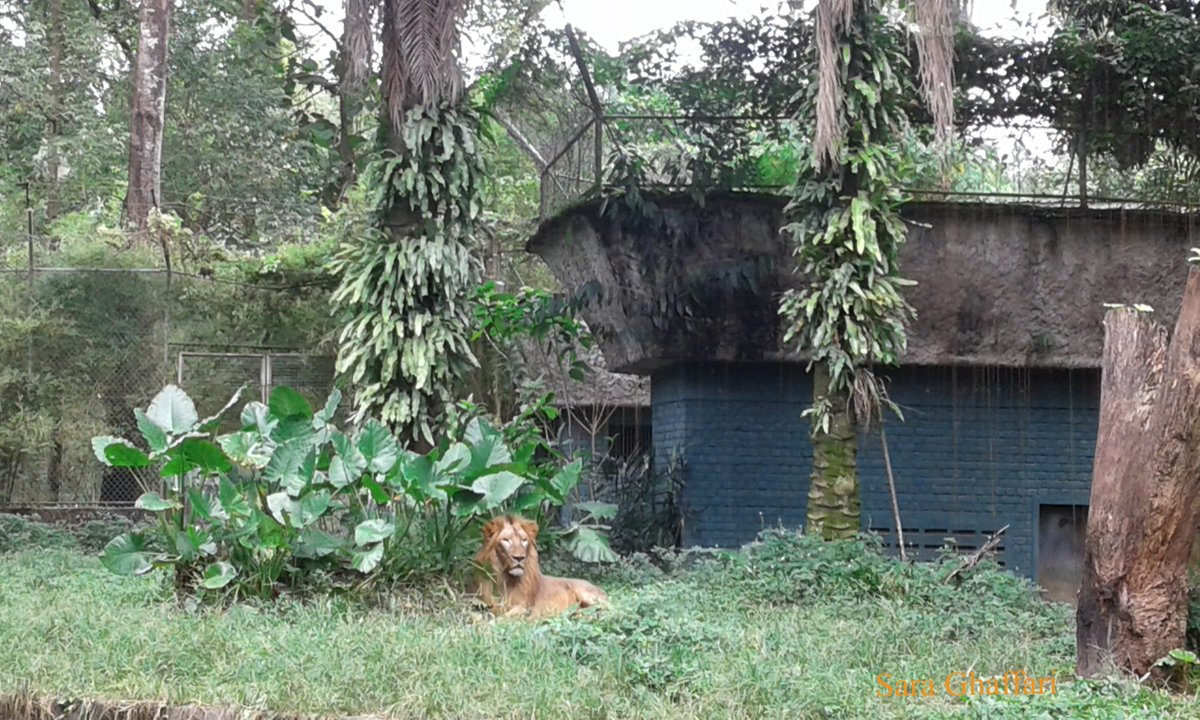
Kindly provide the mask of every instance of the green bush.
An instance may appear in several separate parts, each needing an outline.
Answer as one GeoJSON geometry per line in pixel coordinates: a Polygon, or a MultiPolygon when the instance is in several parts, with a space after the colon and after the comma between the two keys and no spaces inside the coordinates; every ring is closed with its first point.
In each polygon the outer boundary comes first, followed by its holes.
{"type": "MultiPolygon", "coordinates": [[[[190,397],[176,386],[167,386],[144,411],[134,411],[144,449],[125,439],[99,436],[92,441],[96,456],[110,467],[157,468],[161,483],[138,498],[136,506],[157,516],[153,532],[126,532],[107,543],[101,560],[117,574],[139,575],[157,568],[173,568],[178,591],[231,589],[236,593],[270,598],[281,584],[296,586],[303,578],[343,574],[401,579],[432,570],[447,572],[461,565],[482,520],[508,510],[545,518],[549,510],[563,505],[580,479],[579,461],[549,473],[534,460],[538,442],[527,442],[510,451],[504,432],[475,416],[426,455],[403,451],[394,436],[381,424],[370,420],[354,433],[344,434],[332,423],[341,397],[337,390],[317,413],[301,395],[286,387],[275,388],[267,405],[253,401],[243,408],[238,431],[217,435],[222,416],[237,402],[237,395],[215,416],[201,420],[190,397]]],[[[616,510],[598,503],[577,505],[588,520],[557,535],[575,556],[592,561],[613,559],[599,521],[616,510]]]]}
{"type": "Polygon", "coordinates": [[[0,514],[0,554],[32,549],[71,548],[77,547],[75,539],[69,532],[21,516],[10,514],[0,514]]]}

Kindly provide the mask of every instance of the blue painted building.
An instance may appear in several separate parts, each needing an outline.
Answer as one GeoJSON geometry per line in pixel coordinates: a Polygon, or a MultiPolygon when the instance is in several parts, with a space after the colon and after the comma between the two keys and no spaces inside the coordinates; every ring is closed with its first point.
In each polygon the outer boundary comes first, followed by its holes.
{"type": "MultiPolygon", "coordinates": [[[[1007,525],[998,559],[1014,571],[1036,579],[1060,598],[1072,596],[1081,558],[1098,413],[1105,303],[1147,303],[1166,326],[1178,315],[1188,247],[1200,245],[1200,225],[1192,215],[1147,210],[1060,208],[974,203],[912,203],[903,210],[911,231],[901,255],[902,274],[918,282],[905,293],[918,314],[910,326],[903,368],[892,371],[891,392],[906,420],[888,419],[888,437],[906,543],[916,557],[929,557],[950,538],[963,551],[1007,525]]],[[[622,224],[588,203],[578,205],[543,224],[528,247],[544,259],[567,290],[597,298],[584,312],[612,371],[650,377],[655,466],[664,470],[678,457],[683,478],[684,546],[732,546],[748,542],[765,526],[803,526],[811,455],[803,410],[812,400],[805,359],[785,343],[778,298],[796,283],[795,264],[781,232],[783,200],[772,195],[711,194],[702,205],[685,196],[657,196],[658,222],[622,224]]],[[[864,530],[875,530],[893,546],[896,540],[879,439],[863,436],[859,456],[864,530]]]]}
{"type": "MultiPolygon", "coordinates": [[[[1033,577],[1038,566],[1039,519],[1052,526],[1054,552],[1063,548],[1057,522],[1066,514],[1081,520],[1088,498],[1099,402],[1098,371],[1076,370],[917,367],[892,372],[891,393],[906,419],[888,418],[888,440],[907,547],[911,554],[928,557],[951,537],[962,550],[976,547],[986,536],[1008,525],[999,560],[1017,572],[1033,577]]],[[[763,526],[803,526],[811,458],[807,423],[800,414],[811,401],[811,384],[801,364],[734,364],[696,363],[675,365],[652,375],[652,440],[661,467],[672,452],[684,459],[684,545],[732,547],[749,542],[763,526]]],[[[863,529],[877,532],[894,548],[896,537],[878,434],[861,437],[859,463],[862,492],[863,529]]]]}

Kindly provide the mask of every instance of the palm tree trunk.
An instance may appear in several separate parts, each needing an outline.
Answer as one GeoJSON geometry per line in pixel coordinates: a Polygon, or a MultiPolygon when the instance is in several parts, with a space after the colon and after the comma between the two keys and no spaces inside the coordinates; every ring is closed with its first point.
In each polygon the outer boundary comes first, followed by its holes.
{"type": "Polygon", "coordinates": [[[812,435],[813,458],[807,512],[807,532],[820,535],[825,541],[852,537],[860,530],[861,506],[856,456],[858,442],[848,397],[845,393],[829,394],[829,374],[824,364],[817,363],[814,374],[814,402],[819,404],[827,395],[831,405],[828,433],[817,428],[812,435]]]}

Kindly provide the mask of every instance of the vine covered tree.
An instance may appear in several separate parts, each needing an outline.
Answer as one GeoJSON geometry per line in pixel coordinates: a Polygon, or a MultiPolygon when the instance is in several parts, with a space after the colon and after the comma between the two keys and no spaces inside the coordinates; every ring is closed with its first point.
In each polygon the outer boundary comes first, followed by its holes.
{"type": "Polygon", "coordinates": [[[356,387],[357,418],[378,417],[415,446],[433,445],[435,432],[453,401],[452,388],[476,362],[469,345],[470,295],[479,282],[479,268],[472,255],[484,176],[478,145],[479,116],[464,103],[463,81],[457,61],[459,23],[466,4],[463,0],[382,0],[382,157],[367,169],[366,178],[374,206],[373,233],[344,244],[333,265],[341,280],[333,299],[346,315],[340,339],[337,367],[356,387]]]}
{"type": "MultiPolygon", "coordinates": [[[[850,537],[859,531],[861,510],[857,462],[857,430],[889,404],[885,387],[871,370],[876,364],[895,365],[906,348],[905,324],[915,313],[900,291],[909,282],[899,276],[898,257],[907,233],[898,211],[903,202],[904,168],[900,142],[908,123],[904,108],[910,68],[897,29],[888,19],[885,0],[821,0],[817,7],[814,29],[814,78],[798,111],[800,172],[787,207],[789,234],[804,285],[785,296],[780,310],[789,324],[787,340],[797,339],[814,366],[813,405],[805,412],[812,420],[813,462],[807,508],[807,530],[828,539],[850,537]]],[[[922,87],[941,140],[948,139],[953,120],[951,11],[947,0],[927,0],[914,4],[923,31],[920,46],[922,87]]]]}

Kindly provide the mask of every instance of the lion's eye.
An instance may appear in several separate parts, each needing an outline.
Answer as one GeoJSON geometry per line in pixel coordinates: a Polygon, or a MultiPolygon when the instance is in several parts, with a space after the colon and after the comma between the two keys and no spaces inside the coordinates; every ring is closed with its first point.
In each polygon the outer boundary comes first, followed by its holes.
{"type": "Polygon", "coordinates": [[[528,541],[526,540],[522,540],[522,545],[523,547],[527,547],[528,545],[528,541]]]}
{"type": "Polygon", "coordinates": [[[504,546],[508,546],[511,544],[510,540],[506,538],[501,541],[504,546]]]}

